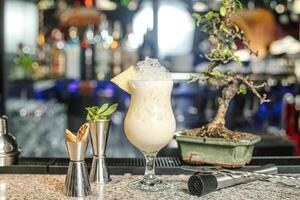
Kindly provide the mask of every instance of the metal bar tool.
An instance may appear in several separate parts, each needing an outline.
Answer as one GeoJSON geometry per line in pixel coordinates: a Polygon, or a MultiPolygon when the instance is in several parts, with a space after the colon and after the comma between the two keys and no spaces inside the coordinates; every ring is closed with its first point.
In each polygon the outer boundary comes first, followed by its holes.
{"type": "Polygon", "coordinates": [[[228,170],[220,168],[217,168],[214,170],[211,169],[206,171],[205,170],[197,172],[189,178],[188,182],[188,186],[189,192],[193,195],[201,196],[214,191],[227,187],[243,183],[260,179],[264,177],[268,179],[270,174],[278,174],[278,168],[274,165],[270,164],[272,165],[268,165],[256,168],[253,172],[228,170]]]}
{"type": "Polygon", "coordinates": [[[84,197],[92,194],[87,168],[84,160],[87,148],[88,143],[86,142],[74,142],[66,141],[66,145],[70,160],[68,168],[67,176],[65,182],[65,188],[64,192],[66,196],[73,197],[84,197]]]}
{"type": "Polygon", "coordinates": [[[98,120],[100,121],[90,122],[91,138],[91,140],[93,152],[93,158],[92,165],[90,173],[90,180],[91,182],[100,183],[106,183],[110,181],[110,177],[107,169],[106,162],[105,153],[109,131],[110,124],[110,120],[98,120]]]}

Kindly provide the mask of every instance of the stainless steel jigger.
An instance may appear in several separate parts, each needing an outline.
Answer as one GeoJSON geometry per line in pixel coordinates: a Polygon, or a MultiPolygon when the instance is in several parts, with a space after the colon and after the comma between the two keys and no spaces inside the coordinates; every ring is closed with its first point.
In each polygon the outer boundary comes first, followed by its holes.
{"type": "Polygon", "coordinates": [[[106,183],[110,181],[110,179],[106,164],[105,155],[105,153],[107,141],[109,130],[110,124],[110,120],[98,120],[100,121],[90,122],[91,137],[93,153],[93,158],[92,165],[90,173],[90,180],[91,182],[100,183],[106,183]]]}
{"type": "Polygon", "coordinates": [[[86,142],[72,142],[66,141],[67,150],[70,158],[67,175],[65,182],[65,188],[64,192],[66,196],[73,197],[82,197],[87,196],[92,194],[91,190],[90,181],[89,181],[87,168],[84,160],[87,148],[88,143],[86,142]]]}

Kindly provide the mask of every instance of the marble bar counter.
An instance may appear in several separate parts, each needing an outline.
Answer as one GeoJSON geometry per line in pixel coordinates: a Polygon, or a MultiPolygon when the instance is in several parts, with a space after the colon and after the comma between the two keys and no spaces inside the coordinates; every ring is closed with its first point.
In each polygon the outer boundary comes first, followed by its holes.
{"type": "MultiPolygon", "coordinates": [[[[174,187],[168,190],[159,192],[145,192],[129,188],[127,184],[142,177],[140,176],[127,174],[123,175],[114,175],[111,182],[105,185],[98,185],[92,184],[93,194],[83,199],[92,199],[98,200],[105,199],[134,199],[141,200],[145,199],[150,200],[173,199],[171,200],[182,199],[221,200],[284,200],[288,199],[295,200],[300,199],[300,188],[289,187],[282,184],[260,181],[256,181],[227,188],[211,193],[201,197],[196,197],[189,194],[187,188],[187,181],[190,175],[170,175],[158,176],[162,179],[173,183],[174,187]]],[[[24,199],[29,200],[50,200],[71,199],[64,196],[63,192],[65,176],[63,175],[50,175],[16,174],[0,174],[0,200],[13,199],[20,200],[24,199]]],[[[77,199],[82,199],[84,198],[74,198],[77,199]]]]}

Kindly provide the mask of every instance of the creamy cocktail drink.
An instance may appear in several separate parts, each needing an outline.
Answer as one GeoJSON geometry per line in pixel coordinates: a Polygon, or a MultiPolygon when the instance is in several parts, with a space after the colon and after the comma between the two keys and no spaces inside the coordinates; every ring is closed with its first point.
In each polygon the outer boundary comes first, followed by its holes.
{"type": "Polygon", "coordinates": [[[173,80],[159,80],[155,81],[149,80],[132,80],[131,82],[132,90],[130,106],[125,119],[125,132],[128,139],[132,144],[144,153],[153,153],[157,152],[170,142],[175,132],[175,121],[170,101],[173,84],[173,80]]]}
{"type": "Polygon", "coordinates": [[[156,179],[154,169],[154,163],[156,155],[163,147],[169,143],[175,133],[176,125],[174,116],[171,105],[171,93],[173,85],[173,81],[169,72],[155,59],[146,58],[146,60],[138,63],[136,67],[132,67],[121,74],[112,80],[115,83],[124,90],[131,94],[131,100],[129,108],[125,118],[124,128],[127,137],[130,142],[144,154],[146,161],[146,168],[144,177],[141,181],[134,183],[134,187],[139,189],[157,191],[166,188],[166,184],[162,184],[160,180],[156,179]]]}

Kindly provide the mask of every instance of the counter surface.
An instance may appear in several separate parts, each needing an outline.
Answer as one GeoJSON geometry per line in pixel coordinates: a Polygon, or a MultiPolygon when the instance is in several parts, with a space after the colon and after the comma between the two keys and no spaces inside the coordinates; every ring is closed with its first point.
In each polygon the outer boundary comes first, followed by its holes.
{"type": "MultiPolygon", "coordinates": [[[[283,200],[288,199],[295,200],[300,199],[300,189],[284,186],[280,184],[260,181],[257,181],[228,188],[212,193],[206,195],[200,198],[189,195],[187,189],[187,181],[189,176],[185,175],[169,176],[160,176],[163,180],[167,180],[173,183],[177,189],[161,192],[149,193],[133,190],[128,187],[128,183],[132,181],[136,180],[142,176],[125,175],[123,176],[112,176],[113,181],[106,185],[96,185],[92,184],[93,195],[92,195],[84,199],[95,199],[99,200],[104,199],[145,199],[149,200],[168,199],[179,199],[224,200],[235,200],[245,199],[266,200],[270,199],[275,200],[283,200]]],[[[63,191],[65,176],[61,175],[34,175],[20,174],[16,175],[10,174],[0,174],[0,200],[13,199],[42,199],[40,200],[69,199],[64,196],[63,191]]]]}

